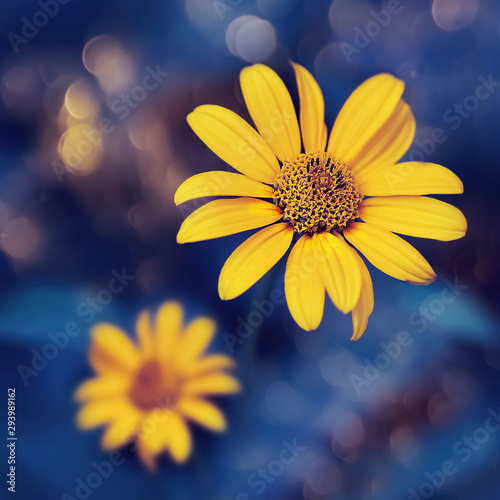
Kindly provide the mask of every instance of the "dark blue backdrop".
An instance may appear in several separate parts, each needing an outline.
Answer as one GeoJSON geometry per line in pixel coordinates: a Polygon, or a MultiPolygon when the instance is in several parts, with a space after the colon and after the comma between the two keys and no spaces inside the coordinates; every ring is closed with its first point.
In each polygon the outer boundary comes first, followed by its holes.
{"type": "MultiPolygon", "coordinates": [[[[333,0],[189,0],[3,2],[1,8],[0,125],[0,364],[6,413],[8,386],[17,389],[17,495],[21,499],[107,498],[308,499],[497,499],[499,494],[500,351],[498,326],[500,219],[498,196],[500,145],[500,4],[494,0],[333,0]],[[248,118],[237,83],[239,70],[251,62],[266,62],[280,73],[297,100],[290,59],[307,66],[323,89],[329,128],[348,94],[366,78],[380,72],[391,72],[406,81],[405,97],[417,119],[417,139],[406,157],[443,164],[459,175],[465,185],[464,195],[443,197],[463,210],[470,226],[465,239],[447,243],[409,238],[437,271],[438,281],[426,288],[398,282],[371,268],[375,291],[375,309],[363,338],[350,343],[351,323],[329,303],[318,331],[305,333],[295,325],[282,301],[274,301],[264,319],[259,307],[283,287],[283,262],[272,274],[235,301],[221,302],[217,294],[217,276],[227,256],[247,234],[179,247],[174,238],[185,213],[173,205],[174,190],[188,175],[225,166],[195,138],[184,118],[197,104],[220,103],[248,118]],[[196,453],[184,468],[162,459],[159,473],[152,477],[128,451],[109,476],[78,489],[108,456],[99,450],[100,431],[77,432],[72,391],[90,372],[85,358],[92,324],[111,320],[132,334],[135,317],[143,307],[156,308],[164,299],[181,299],[190,318],[203,314],[215,317],[220,327],[214,349],[234,355],[245,391],[221,402],[231,427],[222,437],[195,428],[196,453]],[[111,120],[113,132],[103,131],[103,146],[77,164],[66,166],[57,151],[69,129],[82,123],[93,127],[104,118],[111,120]],[[113,270],[134,275],[124,290],[90,312],[85,304],[106,288],[113,270]],[[135,91],[151,68],[168,73],[153,91],[135,91]],[[294,461],[283,464],[281,451],[295,446],[294,461]],[[224,339],[243,333],[248,339],[231,347],[224,339]],[[55,338],[67,338],[55,354],[46,348],[55,338]],[[77,80],[84,88],[72,96],[66,90],[77,80]],[[78,107],[82,102],[94,111],[87,117],[78,107]],[[56,337],[69,326],[80,333],[56,337]],[[119,111],[127,94],[138,97],[119,111]],[[28,377],[20,366],[33,368],[28,377]]],[[[6,474],[8,449],[0,457],[6,474]]],[[[5,482],[0,494],[9,498],[5,482]]]]}

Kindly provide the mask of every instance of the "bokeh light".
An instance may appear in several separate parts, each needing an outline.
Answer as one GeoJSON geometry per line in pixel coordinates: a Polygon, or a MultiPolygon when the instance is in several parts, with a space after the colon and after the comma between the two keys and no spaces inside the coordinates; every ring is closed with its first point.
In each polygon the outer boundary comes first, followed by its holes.
{"type": "Polygon", "coordinates": [[[87,174],[95,170],[99,165],[104,153],[103,138],[102,132],[88,124],[80,124],[69,127],[60,138],[58,149],[59,153],[65,164],[72,172],[80,174],[87,174]]]}
{"type": "Polygon", "coordinates": [[[479,6],[477,0],[434,0],[433,2],[432,11],[434,19],[437,25],[444,30],[449,31],[455,31],[460,30],[471,24],[477,13],[479,6]]]}
{"type": "Polygon", "coordinates": [[[133,62],[129,55],[126,53],[117,39],[109,35],[99,35],[89,40],[84,47],[82,55],[83,62],[87,70],[91,73],[96,76],[103,90],[110,93],[117,93],[125,90],[132,85],[135,71],[133,62]]]}
{"type": "Polygon", "coordinates": [[[255,63],[264,61],[270,57],[276,49],[277,42],[276,38],[276,34],[272,24],[255,16],[242,16],[232,21],[228,27],[226,33],[226,44],[231,53],[239,57],[248,62],[255,63]]]}
{"type": "Polygon", "coordinates": [[[78,120],[82,120],[92,118],[98,113],[98,102],[91,89],[89,84],[85,80],[81,79],[73,83],[68,89],[65,96],[65,106],[69,113],[71,115],[78,120]]]}
{"type": "Polygon", "coordinates": [[[42,243],[42,236],[39,229],[34,222],[27,217],[19,217],[11,221],[5,228],[1,243],[3,250],[13,258],[21,260],[29,260],[35,256],[39,250],[42,243]]]}

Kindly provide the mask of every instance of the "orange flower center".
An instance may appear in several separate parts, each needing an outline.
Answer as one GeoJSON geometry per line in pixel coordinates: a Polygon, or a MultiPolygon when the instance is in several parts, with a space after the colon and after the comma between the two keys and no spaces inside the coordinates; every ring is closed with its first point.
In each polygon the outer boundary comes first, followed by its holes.
{"type": "Polygon", "coordinates": [[[329,232],[342,229],[351,221],[358,217],[358,205],[362,198],[358,191],[353,177],[347,166],[339,162],[330,154],[326,152],[300,154],[294,161],[284,161],[281,170],[275,178],[273,200],[283,211],[285,220],[289,221],[297,233],[304,233],[329,232]]]}
{"type": "Polygon", "coordinates": [[[144,363],[137,372],[129,395],[135,406],[144,411],[148,411],[157,408],[174,407],[180,396],[183,380],[174,372],[170,371],[166,374],[157,362],[152,360],[144,363]]]}

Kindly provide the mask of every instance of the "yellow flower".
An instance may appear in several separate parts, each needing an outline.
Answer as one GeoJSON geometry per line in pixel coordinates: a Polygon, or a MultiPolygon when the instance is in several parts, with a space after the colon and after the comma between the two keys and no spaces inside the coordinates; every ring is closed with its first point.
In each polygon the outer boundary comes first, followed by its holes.
{"type": "Polygon", "coordinates": [[[187,118],[190,126],[203,142],[223,160],[242,174],[227,172],[206,172],[187,179],[178,189],[175,196],[176,204],[207,196],[229,196],[238,197],[211,201],[186,217],[176,239],[181,243],[211,239],[266,226],[243,243],[229,256],[220,274],[219,293],[224,301],[239,296],[256,282],[283,257],[295,239],[285,270],[285,295],[291,315],[305,331],[317,328],[322,318],[326,291],[337,308],[344,313],[352,312],[354,341],[363,334],[373,307],[373,288],[368,270],[353,246],[376,267],[394,278],[418,284],[428,284],[436,278],[431,266],[415,248],[394,233],[451,241],[465,235],[467,224],[463,214],[450,204],[420,195],[462,193],[463,186],[459,178],[444,166],[417,162],[397,163],[410,147],[415,134],[415,121],[409,106],[402,98],[405,83],[388,74],[379,74],[367,80],[354,91],[343,106],[333,126],[327,144],[327,129],[324,119],[324,100],[320,89],[310,72],[294,62],[300,100],[300,128],[291,98],[283,82],[273,70],[260,64],[243,69],[240,79],[243,97],[258,132],[235,113],[220,106],[204,105],[195,109],[187,118]]]}
{"type": "Polygon", "coordinates": [[[177,302],[167,302],[160,307],[153,327],[148,311],[142,311],[136,323],[138,346],[121,330],[112,324],[99,324],[94,327],[88,361],[98,376],[83,383],[76,391],[75,398],[84,404],[77,415],[77,426],[83,430],[102,425],[108,425],[100,443],[104,451],[118,448],[134,439],[136,448],[143,463],[151,470],[156,469],[156,457],[164,450],[168,451],[175,462],[182,463],[188,459],[192,449],[191,435],[186,422],[186,418],[219,433],[226,429],[226,420],[220,410],[205,398],[209,396],[233,393],[241,390],[238,381],[223,370],[235,367],[232,359],[224,355],[203,355],[213,338],[216,325],[211,319],[203,317],[195,319],[183,329],[182,307],[177,302]]]}

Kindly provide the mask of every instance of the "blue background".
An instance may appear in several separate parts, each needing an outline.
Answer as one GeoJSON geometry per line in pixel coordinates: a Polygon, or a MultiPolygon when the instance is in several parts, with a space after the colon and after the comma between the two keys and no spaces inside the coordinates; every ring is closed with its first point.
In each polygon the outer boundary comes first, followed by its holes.
{"type": "MultiPolygon", "coordinates": [[[[25,16],[29,22],[41,7],[35,2],[4,2],[1,7],[0,124],[0,356],[5,412],[8,387],[16,387],[17,423],[17,496],[22,499],[111,498],[304,499],[497,499],[500,493],[499,431],[481,431],[490,415],[499,411],[500,353],[498,326],[500,219],[498,199],[500,88],[493,86],[484,102],[471,99],[482,80],[500,81],[500,4],[493,0],[400,0],[387,19],[388,3],[374,1],[226,0],[118,1],[70,0],[30,39],[14,51],[7,34],[21,34],[25,16]],[[282,300],[269,301],[282,291],[284,262],[240,298],[222,303],[217,294],[217,276],[227,256],[248,234],[181,246],[174,239],[186,212],[173,205],[173,193],[181,181],[197,172],[226,168],[191,132],[184,117],[199,104],[221,104],[248,118],[237,82],[240,69],[252,62],[264,62],[279,71],[297,103],[297,92],[289,60],[300,62],[316,76],[326,99],[326,120],[329,127],[349,93],[365,79],[379,72],[391,72],[406,81],[405,97],[417,119],[417,137],[407,157],[438,163],[451,169],[464,181],[464,195],[441,197],[462,209],[470,226],[466,237],[452,243],[408,238],[427,258],[439,276],[434,285],[419,287],[391,279],[371,267],[376,305],[364,337],[350,343],[351,321],[327,302],[323,322],[316,332],[305,333],[296,326],[282,300]],[[75,426],[74,387],[91,374],[86,359],[90,327],[100,321],[113,321],[132,334],[136,315],[144,307],[155,308],[168,298],[183,301],[188,319],[203,314],[216,318],[219,328],[214,350],[235,355],[244,393],[220,400],[231,429],[219,437],[193,426],[197,452],[183,468],[162,458],[158,475],[152,477],[133,454],[123,450],[123,461],[111,474],[78,496],[76,486],[110,456],[98,450],[101,431],[79,432],[75,426]],[[117,128],[104,139],[104,155],[87,171],[64,171],[61,181],[52,165],[61,163],[56,147],[64,130],[59,117],[67,87],[82,78],[98,103],[98,117],[111,119],[117,128]],[[121,120],[112,106],[123,90],[107,90],[81,59],[86,42],[102,34],[111,36],[130,69],[116,72],[126,91],[141,83],[149,68],[160,67],[170,74],[121,120]],[[69,322],[76,322],[81,332],[24,383],[18,366],[31,366],[34,351],[41,352],[69,322]],[[93,316],[83,314],[81,304],[107,287],[113,269],[136,277],[93,316]],[[278,464],[285,442],[301,447],[292,464],[278,464]],[[446,304],[440,297],[455,282],[454,300],[446,304]],[[249,338],[231,347],[226,339],[242,333],[249,338]],[[453,475],[437,474],[449,460],[453,475]],[[268,480],[256,479],[259,469],[268,470],[268,480]],[[374,24],[375,15],[389,22],[374,24]],[[475,110],[459,112],[458,104],[475,110]]],[[[0,456],[1,470],[7,472],[7,450],[0,456]]],[[[9,495],[3,483],[0,496],[9,495]]]]}

